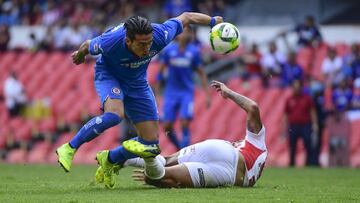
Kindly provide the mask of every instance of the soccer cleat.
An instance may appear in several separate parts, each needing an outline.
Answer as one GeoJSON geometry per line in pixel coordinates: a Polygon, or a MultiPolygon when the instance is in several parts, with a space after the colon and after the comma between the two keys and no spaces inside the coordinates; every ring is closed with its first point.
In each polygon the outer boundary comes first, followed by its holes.
{"type": "Polygon", "coordinates": [[[161,152],[160,148],[158,144],[149,145],[145,145],[135,140],[127,140],[122,143],[122,146],[128,151],[142,158],[153,158],[160,154],[161,152]]]}
{"type": "Polygon", "coordinates": [[[95,176],[96,180],[99,181],[97,180],[101,181],[102,180],[107,188],[111,189],[113,188],[115,184],[115,180],[113,176],[115,164],[111,164],[108,160],[109,150],[103,150],[105,151],[101,151],[96,154],[96,159],[98,163],[100,166],[97,171],[95,176]],[[100,176],[101,176],[101,173],[103,173],[103,181],[102,179],[100,176]],[[99,176],[99,177],[96,177],[98,174],[99,176]]]}
{"type": "Polygon", "coordinates": [[[71,168],[73,158],[76,151],[76,149],[69,147],[71,146],[67,143],[64,144],[58,148],[57,147],[56,153],[58,157],[58,162],[61,166],[66,172],[69,172],[71,168]]]}
{"type": "MultiPolygon", "coordinates": [[[[96,171],[95,176],[95,182],[98,183],[103,183],[104,181],[104,172],[101,166],[100,165],[96,171]]],[[[118,175],[119,175],[119,171],[122,167],[122,165],[120,165],[116,164],[113,169],[115,174],[118,175]]]]}
{"type": "Polygon", "coordinates": [[[104,172],[101,166],[100,165],[96,171],[95,176],[95,182],[98,183],[103,183],[104,181],[104,172]]]}

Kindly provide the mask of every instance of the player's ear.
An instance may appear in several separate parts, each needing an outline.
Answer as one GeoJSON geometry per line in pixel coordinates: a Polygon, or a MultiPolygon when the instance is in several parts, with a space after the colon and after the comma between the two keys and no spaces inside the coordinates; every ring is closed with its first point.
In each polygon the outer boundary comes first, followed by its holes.
{"type": "Polygon", "coordinates": [[[130,46],[132,41],[131,40],[130,38],[126,37],[125,40],[126,45],[129,46],[130,46]]]}

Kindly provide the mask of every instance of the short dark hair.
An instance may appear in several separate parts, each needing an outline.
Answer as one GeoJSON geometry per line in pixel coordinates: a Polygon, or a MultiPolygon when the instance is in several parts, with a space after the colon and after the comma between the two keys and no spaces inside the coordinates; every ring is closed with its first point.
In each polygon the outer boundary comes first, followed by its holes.
{"type": "Polygon", "coordinates": [[[146,18],[141,16],[133,16],[131,17],[130,17],[125,21],[124,26],[126,30],[126,36],[132,40],[135,39],[135,35],[138,34],[148,34],[152,33],[153,29],[153,28],[150,21],[146,18]]]}

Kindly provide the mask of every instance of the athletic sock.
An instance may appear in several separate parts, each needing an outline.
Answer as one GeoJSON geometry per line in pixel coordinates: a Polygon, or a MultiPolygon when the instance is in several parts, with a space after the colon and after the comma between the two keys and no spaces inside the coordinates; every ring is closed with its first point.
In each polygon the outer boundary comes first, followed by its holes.
{"type": "MultiPolygon", "coordinates": [[[[161,179],[165,174],[165,168],[163,164],[159,159],[153,158],[146,158],[144,159],[145,165],[145,175],[151,179],[161,179]]],[[[160,144],[158,140],[154,141],[147,141],[140,137],[138,137],[138,141],[143,144],[146,145],[160,144]]]]}
{"type": "MultiPolygon", "coordinates": [[[[124,167],[129,166],[131,166],[141,168],[145,168],[145,163],[144,159],[140,158],[141,157],[137,157],[135,158],[129,159],[124,163],[124,167]]],[[[159,155],[154,158],[158,159],[161,164],[161,165],[165,166],[166,162],[165,158],[161,155],[159,155]]]]}
{"type": "Polygon", "coordinates": [[[107,129],[116,125],[120,123],[121,121],[121,117],[120,117],[116,114],[111,112],[107,112],[100,116],[98,116],[93,118],[84,125],[73,138],[69,143],[72,148],[78,149],[83,143],[91,141],[93,139],[107,129]]]}

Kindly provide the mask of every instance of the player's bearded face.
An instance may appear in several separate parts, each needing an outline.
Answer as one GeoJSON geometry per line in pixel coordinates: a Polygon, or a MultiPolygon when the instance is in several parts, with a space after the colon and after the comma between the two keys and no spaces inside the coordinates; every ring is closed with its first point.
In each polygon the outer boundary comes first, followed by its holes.
{"type": "Polygon", "coordinates": [[[145,57],[149,55],[149,53],[153,40],[153,36],[151,32],[150,34],[142,35],[137,34],[135,35],[135,39],[132,40],[128,38],[126,38],[126,43],[128,47],[133,53],[139,57],[145,57]]]}

